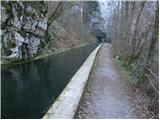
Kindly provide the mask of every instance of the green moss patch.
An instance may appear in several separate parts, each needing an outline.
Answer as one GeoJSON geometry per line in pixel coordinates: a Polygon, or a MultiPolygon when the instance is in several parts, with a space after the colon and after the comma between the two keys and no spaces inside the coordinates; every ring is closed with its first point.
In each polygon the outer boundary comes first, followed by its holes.
{"type": "Polygon", "coordinates": [[[133,84],[137,84],[139,81],[139,79],[134,75],[133,75],[132,71],[129,67],[124,65],[124,61],[123,60],[119,60],[115,58],[114,57],[114,61],[117,68],[120,73],[120,75],[121,73],[123,77],[124,76],[129,82],[133,84]]]}

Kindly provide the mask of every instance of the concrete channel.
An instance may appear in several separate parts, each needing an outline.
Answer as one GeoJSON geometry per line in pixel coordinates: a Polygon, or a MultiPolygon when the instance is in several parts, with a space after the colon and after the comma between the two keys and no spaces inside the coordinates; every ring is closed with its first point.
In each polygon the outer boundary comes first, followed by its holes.
{"type": "Polygon", "coordinates": [[[50,108],[43,117],[43,119],[71,119],[73,118],[80,100],[81,97],[85,87],[85,85],[88,79],[93,65],[97,54],[99,50],[102,45],[101,43],[89,56],[82,65],[79,69],[71,79],[67,86],[66,86],[62,92],[59,96],[51,106],[50,108]]]}

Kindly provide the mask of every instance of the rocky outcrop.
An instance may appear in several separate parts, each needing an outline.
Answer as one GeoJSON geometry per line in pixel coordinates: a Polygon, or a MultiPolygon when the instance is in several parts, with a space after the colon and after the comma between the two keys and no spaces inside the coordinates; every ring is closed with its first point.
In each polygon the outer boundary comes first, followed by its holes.
{"type": "Polygon", "coordinates": [[[45,2],[34,2],[20,1],[16,2],[12,1],[5,2],[7,1],[2,1],[1,10],[1,37],[2,60],[6,59],[21,60],[30,58],[38,54],[38,49],[40,44],[45,38],[45,34],[47,27],[47,19],[46,15],[47,11],[47,6],[45,2]]]}
{"type": "Polygon", "coordinates": [[[46,56],[46,54],[54,53],[64,51],[67,49],[71,49],[79,46],[95,42],[96,38],[92,35],[91,36],[91,31],[88,25],[84,23],[81,23],[81,16],[80,18],[81,9],[76,10],[72,9],[78,4],[82,4],[80,2],[74,3],[68,2],[64,2],[64,8],[60,11],[64,14],[56,13],[59,2],[51,1],[2,1],[1,10],[1,52],[2,64],[7,64],[18,63],[22,61],[27,61],[32,59],[42,58],[39,56],[46,56]],[[52,15],[56,17],[51,23],[48,27],[49,19],[52,15]]]}

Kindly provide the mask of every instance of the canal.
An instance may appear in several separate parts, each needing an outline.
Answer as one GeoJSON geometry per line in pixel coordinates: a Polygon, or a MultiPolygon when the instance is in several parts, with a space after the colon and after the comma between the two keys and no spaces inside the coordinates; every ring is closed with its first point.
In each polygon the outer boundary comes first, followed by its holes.
{"type": "Polygon", "coordinates": [[[19,65],[9,68],[2,68],[1,71],[1,114],[2,118],[37,118],[42,118],[45,113],[49,108],[50,106],[59,95],[72,77],[75,73],[80,67],[89,55],[98,45],[97,42],[96,44],[92,44],[81,47],[65,52],[50,56],[43,59],[19,65]]]}

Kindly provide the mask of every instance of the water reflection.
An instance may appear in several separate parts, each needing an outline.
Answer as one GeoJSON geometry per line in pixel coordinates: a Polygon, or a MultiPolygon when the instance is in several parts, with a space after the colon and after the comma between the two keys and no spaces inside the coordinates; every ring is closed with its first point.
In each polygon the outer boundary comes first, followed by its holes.
{"type": "Polygon", "coordinates": [[[98,44],[93,44],[87,46],[72,50],[64,53],[58,54],[54,56],[50,56],[44,59],[29,63],[21,65],[16,66],[12,68],[4,69],[3,68],[1,72],[2,78],[2,114],[1,112],[2,118],[41,118],[48,109],[49,107],[61,92],[66,85],[74,74],[82,64],[87,57],[93,50],[97,45],[98,44]]]}

